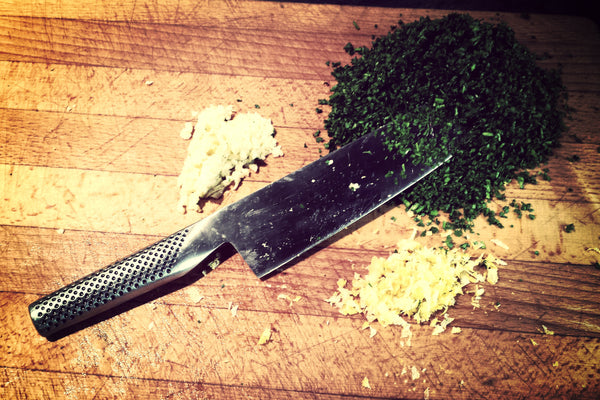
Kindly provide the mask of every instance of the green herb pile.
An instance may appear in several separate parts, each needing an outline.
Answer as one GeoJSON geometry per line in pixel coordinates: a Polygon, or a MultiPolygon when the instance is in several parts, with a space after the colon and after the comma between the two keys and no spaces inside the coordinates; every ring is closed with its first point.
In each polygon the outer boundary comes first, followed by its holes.
{"type": "Polygon", "coordinates": [[[453,230],[472,229],[472,219],[483,213],[491,223],[501,226],[495,212],[487,206],[492,198],[504,199],[503,192],[506,184],[516,179],[521,186],[537,181],[535,175],[529,172],[547,160],[565,128],[566,92],[557,70],[545,70],[536,65],[537,58],[515,39],[514,32],[505,23],[493,24],[477,20],[466,14],[452,14],[440,19],[424,18],[406,25],[401,21],[386,36],[375,38],[371,47],[355,47],[349,42],[343,49],[353,57],[350,64],[332,63],[332,74],[337,82],[332,86],[330,98],[319,100],[319,104],[329,104],[332,108],[324,124],[330,139],[324,146],[331,151],[383,125],[387,126],[385,140],[390,149],[409,156],[413,162],[432,164],[452,153],[452,159],[413,188],[403,199],[408,208],[420,215],[435,218],[440,211],[448,213],[451,222],[444,228],[453,230]]]}

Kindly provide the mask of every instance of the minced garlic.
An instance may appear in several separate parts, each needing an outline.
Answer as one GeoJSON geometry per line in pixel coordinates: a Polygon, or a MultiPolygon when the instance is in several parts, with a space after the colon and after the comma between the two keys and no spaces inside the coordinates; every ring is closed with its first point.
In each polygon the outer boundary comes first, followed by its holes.
{"type": "Polygon", "coordinates": [[[368,379],[369,378],[365,376],[362,381],[361,384],[362,386],[366,388],[371,389],[370,383],[368,379]]]}
{"type": "MultiPolygon", "coordinates": [[[[399,241],[397,251],[386,258],[374,257],[368,267],[368,273],[363,277],[355,273],[351,288],[346,288],[347,280],[339,279],[337,291],[327,301],[339,308],[342,314],[348,315],[364,313],[369,323],[377,319],[381,325],[402,325],[406,331],[410,326],[402,316],[410,317],[420,323],[429,321],[433,314],[454,305],[456,296],[463,293],[463,287],[470,283],[481,283],[487,281],[494,285],[498,280],[497,266],[503,262],[495,257],[482,255],[474,260],[464,251],[457,249],[450,250],[424,247],[414,239],[414,235],[410,239],[399,241]],[[484,271],[478,272],[475,268],[485,265],[484,271]]],[[[452,320],[446,314],[443,321],[432,323],[436,335],[443,332],[452,320]]],[[[475,290],[476,305],[485,290],[478,285],[475,290]]]]}
{"type": "Polygon", "coordinates": [[[264,345],[270,341],[272,332],[271,327],[267,327],[262,333],[257,343],[259,345],[264,345]]]}
{"type": "Polygon", "coordinates": [[[178,209],[184,213],[190,210],[199,210],[198,203],[203,198],[218,198],[229,185],[233,183],[233,190],[237,188],[243,178],[247,177],[251,171],[256,172],[258,168],[254,161],[264,159],[267,155],[282,156],[283,152],[273,136],[274,130],[270,119],[262,117],[256,113],[244,113],[234,114],[232,106],[211,106],[199,113],[196,124],[192,129],[188,122],[179,134],[185,139],[194,132],[190,141],[186,158],[178,182],[180,190],[178,209]]]}

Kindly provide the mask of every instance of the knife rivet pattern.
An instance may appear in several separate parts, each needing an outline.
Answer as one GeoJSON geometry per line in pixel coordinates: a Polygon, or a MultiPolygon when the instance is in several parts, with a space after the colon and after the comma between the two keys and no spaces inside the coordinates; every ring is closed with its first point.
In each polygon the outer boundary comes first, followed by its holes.
{"type": "Polygon", "coordinates": [[[58,329],[69,324],[83,315],[95,312],[99,308],[117,299],[121,299],[128,294],[149,285],[171,273],[173,265],[188,233],[186,228],[148,247],[143,250],[79,280],[50,295],[43,298],[32,304],[30,308],[30,313],[36,328],[42,335],[48,336],[58,329]]]}

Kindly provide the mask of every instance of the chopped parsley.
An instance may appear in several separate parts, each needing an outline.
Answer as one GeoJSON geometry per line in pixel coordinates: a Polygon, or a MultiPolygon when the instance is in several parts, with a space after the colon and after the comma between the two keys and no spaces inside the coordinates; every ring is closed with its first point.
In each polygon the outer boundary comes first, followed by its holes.
{"type": "MultiPolygon", "coordinates": [[[[536,177],[529,172],[547,161],[562,134],[566,130],[563,120],[569,110],[566,104],[567,96],[558,70],[543,69],[537,65],[538,57],[517,41],[513,30],[504,23],[494,24],[475,19],[469,15],[455,13],[439,19],[422,18],[414,22],[393,26],[388,34],[374,39],[370,47],[354,47],[350,42],[344,48],[352,58],[350,63],[327,62],[337,83],[330,87],[329,112],[324,124],[329,136],[327,147],[330,151],[384,125],[385,142],[389,149],[401,155],[407,155],[413,163],[431,165],[451,154],[452,159],[422,180],[404,195],[403,202],[418,215],[430,215],[434,212],[445,212],[450,218],[447,229],[471,230],[476,217],[483,214],[491,224],[503,227],[499,220],[507,215],[504,210],[498,215],[487,206],[494,198],[503,200],[505,186],[515,180],[520,187],[536,183],[536,177]]],[[[549,180],[548,170],[543,170],[542,179],[549,180]]],[[[519,204],[518,215],[527,210],[519,204]]]]}
{"type": "Polygon", "coordinates": [[[571,223],[564,226],[564,228],[565,232],[570,233],[576,230],[574,224],[571,223]]]}

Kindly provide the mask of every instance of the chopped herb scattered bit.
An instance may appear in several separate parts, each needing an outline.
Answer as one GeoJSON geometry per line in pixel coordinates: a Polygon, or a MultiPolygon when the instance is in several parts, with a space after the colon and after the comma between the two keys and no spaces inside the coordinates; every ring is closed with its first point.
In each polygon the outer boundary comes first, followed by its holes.
{"type": "Polygon", "coordinates": [[[477,20],[466,14],[455,14],[438,19],[425,18],[406,24],[401,21],[386,35],[373,39],[371,47],[344,46],[352,58],[348,66],[338,62],[327,62],[337,83],[332,85],[328,105],[332,108],[324,124],[329,136],[328,147],[331,151],[383,125],[387,147],[401,155],[407,154],[414,163],[432,164],[452,153],[453,158],[424,179],[403,196],[408,203],[421,205],[413,212],[422,215],[440,211],[450,215],[449,229],[470,230],[476,217],[483,214],[491,224],[502,227],[498,217],[487,205],[494,199],[504,199],[505,186],[515,179],[520,187],[537,182],[529,171],[546,162],[566,128],[563,119],[569,110],[566,104],[567,96],[558,71],[543,69],[537,64],[537,57],[516,40],[513,30],[504,23],[494,24],[477,20]]]}
{"type": "Polygon", "coordinates": [[[444,242],[448,249],[452,249],[454,246],[454,242],[451,235],[447,235],[445,240],[444,242]]]}
{"type": "Polygon", "coordinates": [[[237,102],[242,102],[242,99],[239,99],[238,97],[237,102]]]}
{"type": "Polygon", "coordinates": [[[541,172],[537,173],[542,177],[543,180],[547,181],[551,181],[551,177],[549,175],[549,170],[548,168],[544,168],[541,172]]]}
{"type": "Polygon", "coordinates": [[[319,114],[323,112],[323,111],[322,109],[317,107],[318,108],[315,108],[316,113],[317,113],[319,114]]]}
{"type": "Polygon", "coordinates": [[[256,104],[253,106],[257,109],[260,109],[260,105],[256,104]]]}
{"type": "Polygon", "coordinates": [[[573,156],[567,157],[567,161],[572,162],[576,162],[580,161],[580,156],[576,155],[571,155],[573,156]]]}
{"type": "Polygon", "coordinates": [[[564,228],[565,232],[570,233],[574,231],[575,231],[575,227],[574,224],[568,224],[564,226],[564,228]]]}
{"type": "Polygon", "coordinates": [[[354,21],[352,22],[356,30],[360,30],[360,28],[356,21],[354,21]]]}
{"type": "Polygon", "coordinates": [[[596,262],[598,261],[594,262],[593,261],[592,265],[594,268],[600,270],[600,262],[596,262]]]}
{"type": "Polygon", "coordinates": [[[536,256],[540,254],[541,253],[537,250],[535,251],[534,252],[534,253],[536,256]]]}

